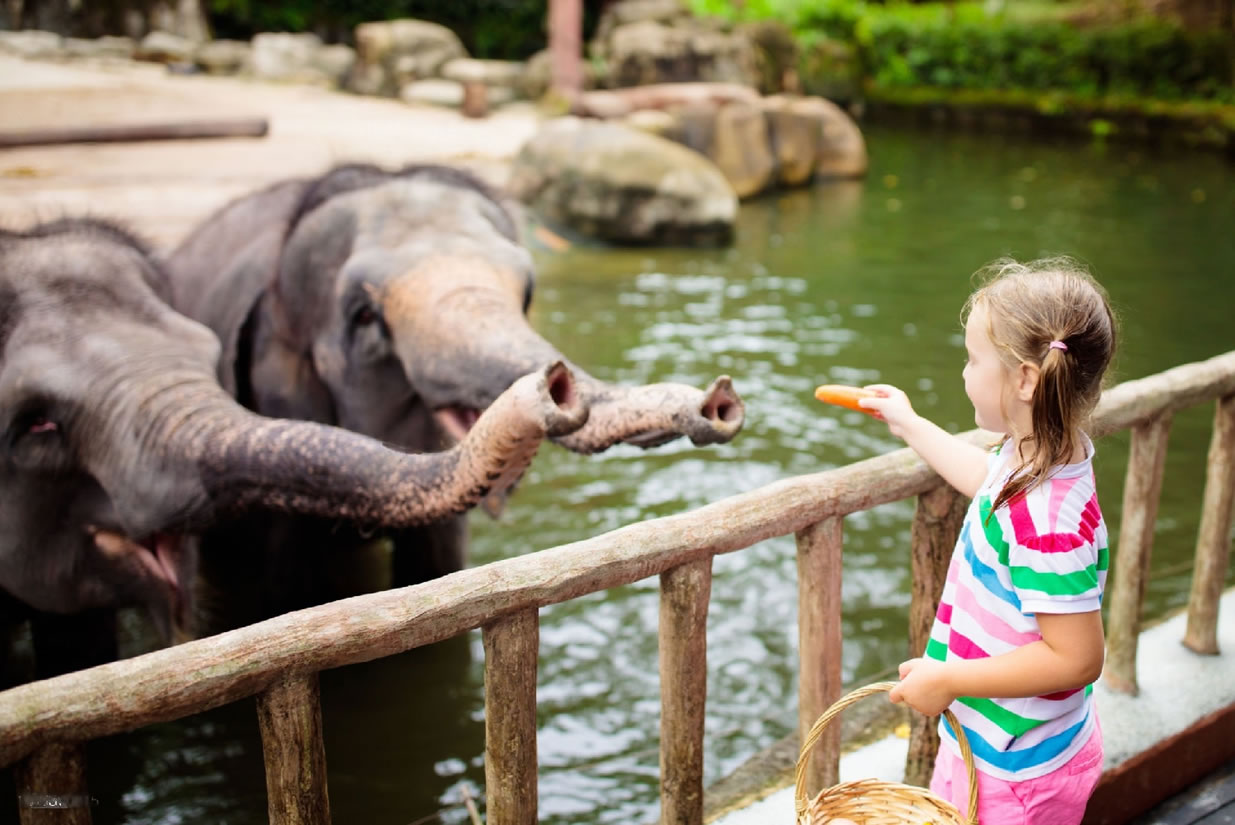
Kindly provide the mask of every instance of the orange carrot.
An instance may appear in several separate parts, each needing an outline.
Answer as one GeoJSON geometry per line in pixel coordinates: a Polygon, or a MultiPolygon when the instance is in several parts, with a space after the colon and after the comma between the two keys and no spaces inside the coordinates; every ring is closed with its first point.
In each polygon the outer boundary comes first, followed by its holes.
{"type": "Polygon", "coordinates": [[[815,391],[815,398],[820,401],[854,410],[878,417],[878,413],[874,410],[861,407],[858,402],[863,398],[881,397],[879,392],[851,386],[830,384],[817,387],[815,391]]]}

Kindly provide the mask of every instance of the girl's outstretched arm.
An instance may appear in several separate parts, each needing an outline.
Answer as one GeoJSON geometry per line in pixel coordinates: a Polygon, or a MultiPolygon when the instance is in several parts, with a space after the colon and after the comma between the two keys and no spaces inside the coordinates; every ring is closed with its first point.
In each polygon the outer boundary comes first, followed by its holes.
{"type": "Polygon", "coordinates": [[[916,413],[904,392],[892,385],[876,384],[865,387],[881,393],[881,397],[862,399],[859,403],[863,408],[875,411],[887,422],[891,433],[902,439],[951,485],[964,495],[971,498],[976,494],[987,474],[987,454],[982,448],[958,438],[916,413]]]}
{"type": "Polygon", "coordinates": [[[904,702],[922,714],[932,716],[939,714],[958,697],[1011,698],[1038,696],[1081,688],[1097,680],[1101,674],[1104,658],[1104,636],[1100,611],[1069,614],[1036,614],[1042,638],[1002,655],[986,658],[945,662],[923,658],[913,659],[899,665],[901,682],[890,693],[891,702],[904,702]]]}

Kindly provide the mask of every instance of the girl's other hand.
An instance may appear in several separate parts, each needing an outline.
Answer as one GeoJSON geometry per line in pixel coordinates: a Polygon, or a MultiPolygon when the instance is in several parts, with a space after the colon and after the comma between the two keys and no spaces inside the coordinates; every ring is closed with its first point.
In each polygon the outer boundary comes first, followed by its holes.
{"type": "Polygon", "coordinates": [[[947,669],[945,664],[936,660],[924,658],[915,658],[902,663],[899,667],[900,683],[889,692],[889,699],[894,703],[904,702],[916,711],[928,717],[938,716],[957,698],[948,686],[947,669]]]}
{"type": "Polygon", "coordinates": [[[892,434],[900,438],[905,438],[907,427],[917,416],[906,394],[897,387],[886,384],[872,384],[863,388],[879,393],[878,397],[860,399],[859,403],[863,408],[872,410],[881,418],[886,421],[892,434]]]}

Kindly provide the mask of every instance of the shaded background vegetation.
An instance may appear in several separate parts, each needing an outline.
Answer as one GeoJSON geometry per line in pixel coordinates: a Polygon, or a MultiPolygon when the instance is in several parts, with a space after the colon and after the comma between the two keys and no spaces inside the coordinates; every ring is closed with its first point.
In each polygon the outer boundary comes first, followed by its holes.
{"type": "MultiPolygon", "coordinates": [[[[216,37],[246,39],[261,31],[311,31],[332,42],[350,42],[354,27],[360,23],[387,19],[414,18],[438,23],[455,31],[472,57],[497,59],[525,59],[547,45],[547,0],[365,0],[202,0],[216,37]]],[[[585,27],[590,32],[599,16],[602,0],[588,0],[585,4],[585,27]]]]}

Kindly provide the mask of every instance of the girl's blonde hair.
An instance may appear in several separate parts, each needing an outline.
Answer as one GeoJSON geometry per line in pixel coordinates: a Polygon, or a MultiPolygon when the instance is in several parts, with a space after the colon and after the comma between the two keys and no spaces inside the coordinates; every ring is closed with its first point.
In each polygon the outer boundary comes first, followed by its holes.
{"type": "Polygon", "coordinates": [[[984,282],[969,298],[961,314],[964,322],[979,305],[986,310],[987,332],[1006,368],[1012,370],[1027,362],[1041,369],[1031,404],[1032,432],[1021,439],[1029,454],[1000,491],[992,507],[992,512],[1016,496],[1025,493],[1045,481],[1053,467],[1069,463],[1077,445],[1078,435],[1101,396],[1103,378],[1112,359],[1116,342],[1116,322],[1105,291],[1080,263],[1064,256],[1023,263],[1007,258],[990,263],[975,275],[984,282]]]}

